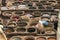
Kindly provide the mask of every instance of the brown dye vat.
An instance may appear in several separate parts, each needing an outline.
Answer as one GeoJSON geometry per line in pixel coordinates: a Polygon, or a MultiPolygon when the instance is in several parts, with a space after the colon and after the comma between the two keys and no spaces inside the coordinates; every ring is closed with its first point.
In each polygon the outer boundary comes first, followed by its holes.
{"type": "Polygon", "coordinates": [[[36,40],[32,37],[26,37],[26,39],[24,40],[36,40]]]}
{"type": "Polygon", "coordinates": [[[35,22],[30,23],[30,26],[33,26],[37,25],[38,22],[35,21],[35,22]]]}
{"type": "Polygon", "coordinates": [[[3,21],[1,20],[0,20],[1,23],[3,21]]]}
{"type": "Polygon", "coordinates": [[[23,12],[24,11],[17,11],[14,13],[20,16],[24,15],[23,12]]]}
{"type": "Polygon", "coordinates": [[[10,23],[9,22],[8,27],[16,27],[17,24],[15,23],[10,23]]]}
{"type": "Polygon", "coordinates": [[[34,18],[33,17],[30,21],[30,26],[34,26],[37,25],[38,21],[34,18]]]}
{"type": "Polygon", "coordinates": [[[19,37],[13,37],[9,40],[23,40],[19,37]]]}
{"type": "Polygon", "coordinates": [[[37,38],[37,40],[46,40],[46,38],[44,37],[41,37],[37,38]]]}
{"type": "Polygon", "coordinates": [[[56,38],[54,37],[49,37],[48,40],[56,40],[56,38]]]}
{"type": "Polygon", "coordinates": [[[3,12],[2,15],[4,16],[8,16],[9,18],[12,14],[13,13],[6,11],[8,12],[3,12]]]}
{"type": "Polygon", "coordinates": [[[25,15],[23,16],[21,16],[21,20],[26,20],[28,22],[30,19],[31,18],[25,15]]]}
{"type": "Polygon", "coordinates": [[[55,3],[57,1],[51,0],[48,2],[55,3]]]}
{"type": "Polygon", "coordinates": [[[38,11],[35,11],[33,14],[34,17],[40,17],[41,15],[42,14],[38,11]]]}
{"type": "Polygon", "coordinates": [[[51,30],[47,30],[46,33],[49,34],[55,34],[55,31],[51,30]]]}
{"type": "Polygon", "coordinates": [[[18,1],[22,1],[24,0],[20,0],[18,1]]]}
{"type": "Polygon", "coordinates": [[[9,33],[14,32],[14,29],[12,28],[6,28],[8,29],[4,30],[5,33],[9,33]]]}
{"type": "Polygon", "coordinates": [[[15,31],[20,32],[26,32],[26,28],[17,28],[17,30],[15,31]]]}
{"type": "Polygon", "coordinates": [[[3,19],[1,17],[0,19],[0,23],[3,23],[3,19]]]}
{"type": "Polygon", "coordinates": [[[17,25],[21,27],[27,26],[27,22],[25,21],[19,21],[18,23],[17,21],[17,25]]]}
{"type": "Polygon", "coordinates": [[[16,20],[12,20],[8,21],[13,23],[14,21],[16,24],[16,20]]]}
{"type": "Polygon", "coordinates": [[[31,33],[34,32],[36,32],[36,29],[34,28],[28,28],[27,31],[31,33]]]}
{"type": "Polygon", "coordinates": [[[37,33],[40,34],[45,34],[45,31],[43,30],[37,30],[37,33]]]}

